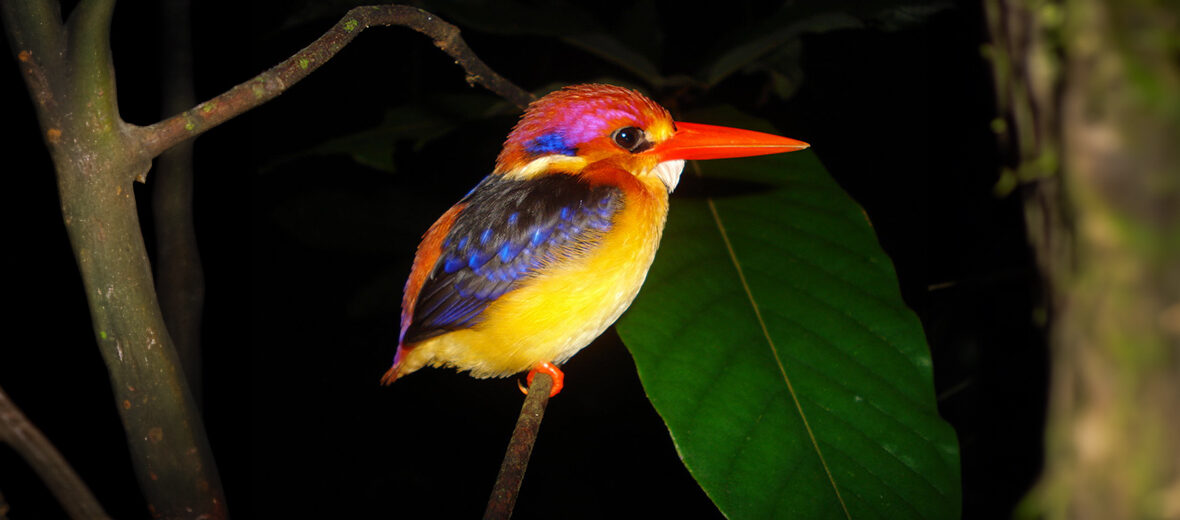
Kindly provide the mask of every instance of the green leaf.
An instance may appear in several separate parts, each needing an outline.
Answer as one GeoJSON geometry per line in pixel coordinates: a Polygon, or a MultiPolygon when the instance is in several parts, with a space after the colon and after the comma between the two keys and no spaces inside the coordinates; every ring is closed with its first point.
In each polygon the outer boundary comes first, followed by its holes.
{"type": "Polygon", "coordinates": [[[767,157],[690,163],[683,183],[689,193],[676,193],[661,248],[641,294],[616,328],[632,353],[647,394],[668,427],[687,468],[728,518],[921,518],[942,520],[960,517],[959,455],[954,431],[937,413],[928,348],[919,321],[901,300],[893,267],[879,246],[864,213],[827,174],[811,151],[767,157]],[[702,196],[691,196],[694,183],[702,196]]]}

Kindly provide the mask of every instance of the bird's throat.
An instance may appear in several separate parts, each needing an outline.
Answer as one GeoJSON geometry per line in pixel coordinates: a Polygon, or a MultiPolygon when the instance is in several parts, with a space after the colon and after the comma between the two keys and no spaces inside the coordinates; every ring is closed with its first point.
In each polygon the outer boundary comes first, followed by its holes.
{"type": "Polygon", "coordinates": [[[658,163],[651,173],[655,175],[665,186],[670,195],[678,184],[685,164],[685,160],[673,160],[658,163]]]}

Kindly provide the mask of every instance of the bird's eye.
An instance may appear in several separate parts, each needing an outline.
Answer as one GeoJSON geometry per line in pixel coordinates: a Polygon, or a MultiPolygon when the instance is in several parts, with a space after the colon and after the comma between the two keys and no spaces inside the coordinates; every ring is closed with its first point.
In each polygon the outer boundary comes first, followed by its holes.
{"type": "Polygon", "coordinates": [[[648,143],[645,137],[643,130],[637,127],[625,127],[615,131],[612,138],[617,145],[626,150],[633,153],[637,153],[647,148],[648,143]]]}

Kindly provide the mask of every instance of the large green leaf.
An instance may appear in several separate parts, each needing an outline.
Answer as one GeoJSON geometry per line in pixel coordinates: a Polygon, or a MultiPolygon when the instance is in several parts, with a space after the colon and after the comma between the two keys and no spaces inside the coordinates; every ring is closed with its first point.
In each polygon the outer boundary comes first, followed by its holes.
{"type": "Polygon", "coordinates": [[[685,176],[690,193],[673,195],[671,215],[660,250],[640,297],[618,324],[618,331],[632,353],[646,392],[667,425],[687,468],[728,518],[958,518],[960,509],[958,449],[954,430],[937,415],[930,356],[919,321],[901,300],[892,263],[883,253],[862,210],[829,177],[810,150],[777,156],[690,164],[685,176]]]}

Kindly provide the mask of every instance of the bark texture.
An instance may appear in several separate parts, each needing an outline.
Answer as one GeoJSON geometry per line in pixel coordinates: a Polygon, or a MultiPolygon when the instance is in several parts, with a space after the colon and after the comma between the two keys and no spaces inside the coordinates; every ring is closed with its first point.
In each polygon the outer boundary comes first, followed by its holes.
{"type": "Polygon", "coordinates": [[[1180,10],[1174,2],[1099,0],[1034,1],[996,0],[987,4],[1002,119],[996,125],[1012,156],[999,187],[1016,186],[1025,194],[1028,229],[1051,299],[1047,302],[1052,363],[1045,472],[1024,512],[1049,518],[1138,519],[1180,519],[1180,38],[1180,10]]]}

